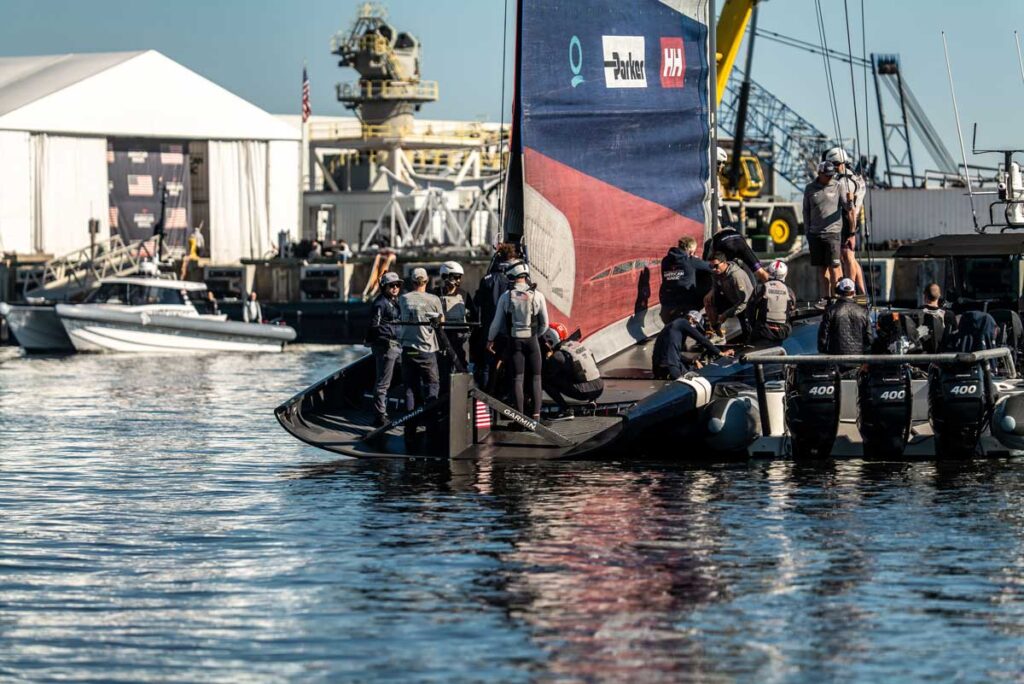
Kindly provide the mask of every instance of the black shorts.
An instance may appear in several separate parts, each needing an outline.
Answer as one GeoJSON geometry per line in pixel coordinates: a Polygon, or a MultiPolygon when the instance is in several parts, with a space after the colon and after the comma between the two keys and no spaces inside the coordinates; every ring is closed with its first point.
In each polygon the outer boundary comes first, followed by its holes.
{"type": "Polygon", "coordinates": [[[807,238],[811,261],[811,265],[820,267],[837,266],[841,265],[840,255],[841,251],[841,236],[837,233],[824,233],[820,234],[808,234],[807,238]]]}

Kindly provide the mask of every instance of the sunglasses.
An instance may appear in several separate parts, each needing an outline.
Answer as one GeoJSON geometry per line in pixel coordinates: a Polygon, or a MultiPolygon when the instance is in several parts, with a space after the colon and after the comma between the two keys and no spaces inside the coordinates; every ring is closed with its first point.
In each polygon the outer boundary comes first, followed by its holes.
{"type": "Polygon", "coordinates": [[[390,283],[385,286],[386,287],[390,288],[392,287],[399,288],[401,287],[401,283],[390,283]]]}
{"type": "Polygon", "coordinates": [[[461,280],[463,276],[460,274],[446,274],[445,277],[446,280],[461,280]]]}

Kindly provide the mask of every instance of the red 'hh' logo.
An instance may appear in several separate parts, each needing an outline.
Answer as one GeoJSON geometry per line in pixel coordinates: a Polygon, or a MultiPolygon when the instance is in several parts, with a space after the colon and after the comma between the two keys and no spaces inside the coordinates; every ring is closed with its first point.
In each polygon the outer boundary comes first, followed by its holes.
{"type": "Polygon", "coordinates": [[[685,62],[684,44],[682,37],[660,37],[661,59],[660,81],[663,88],[682,88],[684,84],[685,62]]]}

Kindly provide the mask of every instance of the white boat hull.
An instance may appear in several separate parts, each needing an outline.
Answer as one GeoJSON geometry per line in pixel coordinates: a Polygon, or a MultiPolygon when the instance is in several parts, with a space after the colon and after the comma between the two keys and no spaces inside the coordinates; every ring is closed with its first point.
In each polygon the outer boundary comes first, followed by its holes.
{"type": "Polygon", "coordinates": [[[27,353],[57,353],[73,351],[74,347],[68,337],[53,306],[10,305],[0,302],[0,314],[6,319],[11,332],[18,343],[27,353]]]}

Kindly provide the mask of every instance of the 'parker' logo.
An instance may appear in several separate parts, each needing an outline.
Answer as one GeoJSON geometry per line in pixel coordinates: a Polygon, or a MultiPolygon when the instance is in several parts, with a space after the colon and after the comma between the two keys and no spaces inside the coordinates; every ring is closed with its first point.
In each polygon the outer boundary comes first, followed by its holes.
{"type": "Polygon", "coordinates": [[[662,88],[680,88],[684,87],[685,67],[685,56],[683,39],[679,37],[660,37],[661,59],[660,80],[662,88]]]}
{"type": "Polygon", "coordinates": [[[645,50],[645,40],[643,36],[602,36],[606,88],[647,88],[645,50]]]}

